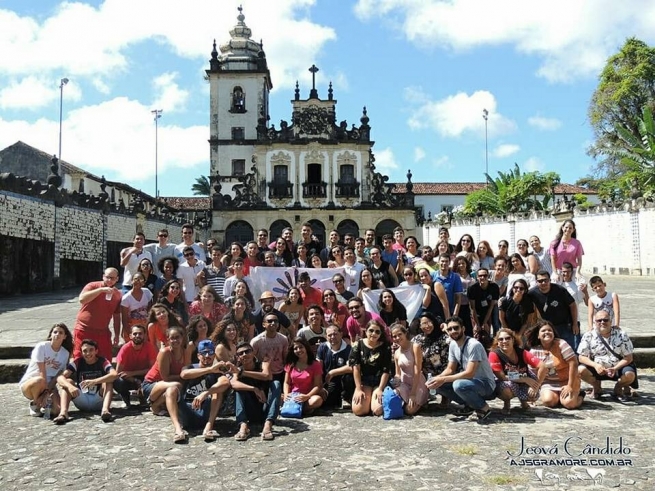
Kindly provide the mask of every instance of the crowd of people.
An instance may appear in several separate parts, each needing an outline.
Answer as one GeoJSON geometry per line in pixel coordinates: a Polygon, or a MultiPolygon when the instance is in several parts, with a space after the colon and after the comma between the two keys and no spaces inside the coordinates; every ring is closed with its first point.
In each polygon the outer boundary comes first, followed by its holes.
{"type": "Polygon", "coordinates": [[[436,246],[424,245],[398,228],[375,244],[375,230],[367,230],[362,238],[332,230],[324,247],[318,242],[309,223],[302,224],[300,240],[294,241],[291,228],[271,242],[267,230],[259,230],[255,241],[230,244],[226,251],[210,238],[205,247],[193,241],[194,228],[186,223],[180,245],[168,245],[168,230],[159,230],[157,243],[146,245],[142,233],[136,233],[132,246],[121,251],[122,289],[118,289],[119,270],[108,267],[101,280],[87,284],[79,295],[81,305],[72,333],[64,323],[54,324],[46,340],[36,346],[20,386],[33,416],[50,415],[58,426],[70,421],[70,403],[82,411],[98,411],[103,422],[112,421],[111,405],[115,390],[127,408],[148,406],[155,415],[171,417],[175,443],[187,442],[189,430],[200,432],[210,442],[219,435],[214,427],[217,417],[234,415],[239,426],[235,440],[247,441],[253,424],[262,425],[261,439],[272,441],[274,424],[285,401],[296,401],[307,416],[319,409],[349,408],[356,416],[382,415],[384,389],[390,386],[402,400],[405,414],[415,414],[437,397],[439,406],[482,422],[492,412],[488,402],[496,397],[503,401],[503,413],[509,413],[514,398],[525,411],[538,400],[546,407],[579,408],[586,396],[601,398],[601,381],[613,381],[611,396],[621,400],[632,397],[637,384],[632,342],[620,326],[620,300],[597,275],[586,281],[581,272],[583,251],[572,220],[566,220],[547,248],[536,236],[518,240],[511,255],[507,241],[500,241],[496,255],[490,242],[483,240],[477,246],[469,233],[451,245],[448,228],[441,228],[436,246]],[[282,278],[259,293],[252,278],[268,267],[284,268],[282,278]],[[418,309],[411,310],[397,296],[407,286],[419,292],[418,309]],[[583,301],[589,306],[588,328],[582,334],[577,307],[583,301]],[[330,284],[316,282],[316,269],[329,278],[330,284]],[[370,292],[379,293],[376,305],[364,302],[370,292]],[[119,347],[115,369],[112,364],[113,350],[119,347]],[[590,386],[581,391],[581,380],[590,386]]]}

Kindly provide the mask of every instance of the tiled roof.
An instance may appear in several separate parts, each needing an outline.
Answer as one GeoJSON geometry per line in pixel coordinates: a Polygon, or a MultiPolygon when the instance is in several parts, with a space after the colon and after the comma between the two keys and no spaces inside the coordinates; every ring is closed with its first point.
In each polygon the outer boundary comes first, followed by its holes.
{"type": "Polygon", "coordinates": [[[183,210],[206,210],[210,208],[211,202],[209,197],[160,197],[170,207],[183,210]]]}
{"type": "MultiPolygon", "coordinates": [[[[479,182],[454,182],[424,183],[418,182],[413,184],[413,191],[415,195],[466,195],[485,187],[485,183],[479,182]]],[[[561,184],[555,187],[556,194],[597,194],[596,191],[569,184],[561,184]]],[[[395,194],[402,194],[406,193],[406,183],[391,183],[396,187],[391,191],[395,194]]]]}

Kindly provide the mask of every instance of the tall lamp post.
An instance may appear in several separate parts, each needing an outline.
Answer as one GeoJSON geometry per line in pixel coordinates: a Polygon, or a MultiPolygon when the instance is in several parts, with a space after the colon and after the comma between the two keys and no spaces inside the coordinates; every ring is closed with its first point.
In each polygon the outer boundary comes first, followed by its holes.
{"type": "Polygon", "coordinates": [[[161,116],[163,110],[159,109],[156,109],[151,111],[152,114],[154,114],[155,130],[155,137],[156,135],[155,144],[155,198],[158,199],[158,120],[161,116]]]}
{"type": "Polygon", "coordinates": [[[487,175],[489,171],[488,166],[488,133],[487,129],[488,125],[488,110],[483,109],[483,118],[485,122],[485,175],[486,187],[488,188],[489,184],[487,175]]]}
{"type": "Polygon", "coordinates": [[[58,158],[60,162],[61,160],[62,138],[62,128],[63,106],[63,87],[69,82],[69,78],[62,78],[60,81],[60,102],[59,125],[59,141],[58,158]]]}

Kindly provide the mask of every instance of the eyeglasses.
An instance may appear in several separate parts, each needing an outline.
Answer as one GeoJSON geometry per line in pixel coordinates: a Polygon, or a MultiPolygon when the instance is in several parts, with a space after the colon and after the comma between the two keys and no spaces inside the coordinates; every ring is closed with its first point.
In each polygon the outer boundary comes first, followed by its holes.
{"type": "Polygon", "coordinates": [[[464,243],[469,243],[472,241],[468,239],[462,239],[461,242],[464,243]]]}
{"type": "Polygon", "coordinates": [[[193,253],[188,253],[183,255],[185,256],[183,257],[193,257],[196,255],[193,253]]]}
{"type": "Polygon", "coordinates": [[[159,234],[158,237],[162,238],[166,238],[169,236],[166,234],[159,234]]]}
{"type": "Polygon", "coordinates": [[[143,268],[149,268],[152,266],[148,263],[144,263],[140,266],[143,268]]]}
{"type": "Polygon", "coordinates": [[[511,341],[512,338],[510,337],[503,337],[501,338],[497,338],[498,342],[502,342],[511,341]]]}
{"type": "Polygon", "coordinates": [[[192,232],[183,232],[183,235],[191,235],[194,233],[192,232]]]}
{"type": "Polygon", "coordinates": [[[215,356],[215,352],[207,351],[203,351],[205,352],[198,352],[198,355],[205,357],[215,356]]]}
{"type": "Polygon", "coordinates": [[[537,283],[542,284],[550,282],[550,279],[548,278],[543,278],[541,279],[536,279],[537,283]]]}
{"type": "Polygon", "coordinates": [[[610,319],[608,318],[602,318],[594,320],[596,321],[594,322],[598,323],[609,323],[610,321],[610,319]]]}
{"type": "Polygon", "coordinates": [[[457,331],[461,329],[461,326],[457,325],[458,326],[449,326],[445,328],[445,331],[448,332],[452,332],[457,331]]]}
{"type": "Polygon", "coordinates": [[[375,334],[380,335],[381,333],[381,331],[380,330],[372,329],[368,329],[367,332],[371,334],[375,334]]]}
{"type": "Polygon", "coordinates": [[[265,322],[271,324],[275,324],[279,323],[278,319],[266,319],[265,322]]]}
{"type": "Polygon", "coordinates": [[[246,350],[240,351],[236,353],[236,356],[241,357],[249,354],[253,352],[253,350],[252,349],[248,349],[246,350]]]}

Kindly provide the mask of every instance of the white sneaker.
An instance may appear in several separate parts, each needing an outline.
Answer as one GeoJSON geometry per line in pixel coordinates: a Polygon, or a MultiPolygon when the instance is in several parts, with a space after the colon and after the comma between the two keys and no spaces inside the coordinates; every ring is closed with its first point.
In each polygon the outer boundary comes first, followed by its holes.
{"type": "Polygon", "coordinates": [[[30,416],[35,417],[40,417],[42,416],[41,412],[41,408],[39,408],[33,401],[29,401],[29,412],[30,416]]]}

